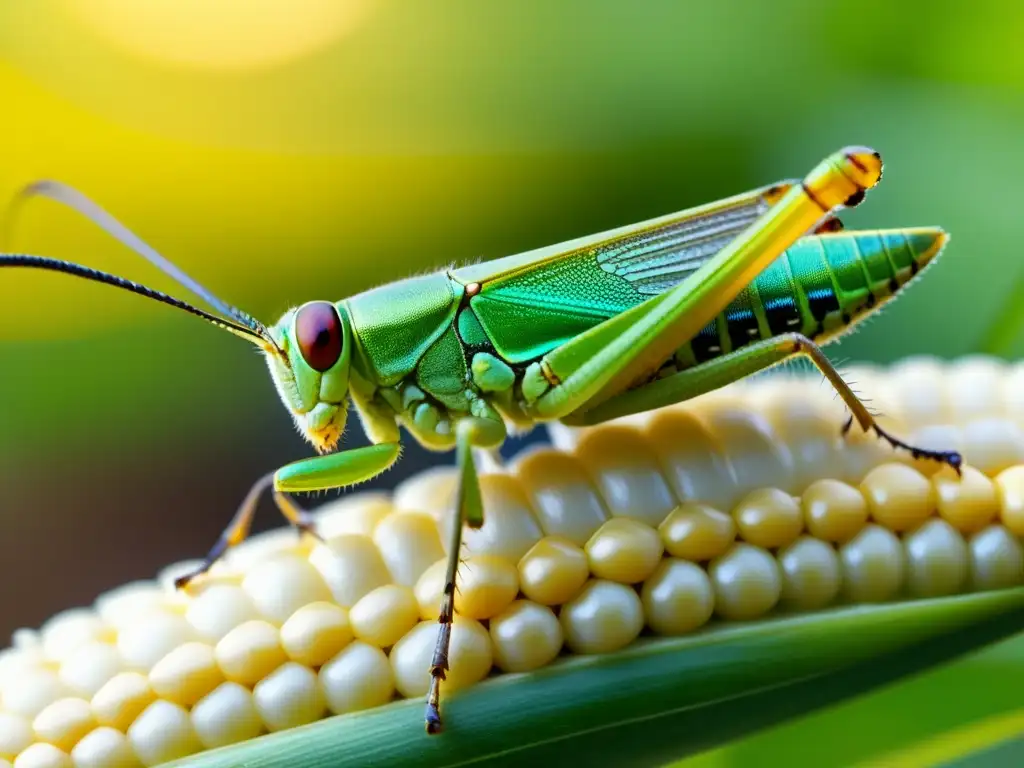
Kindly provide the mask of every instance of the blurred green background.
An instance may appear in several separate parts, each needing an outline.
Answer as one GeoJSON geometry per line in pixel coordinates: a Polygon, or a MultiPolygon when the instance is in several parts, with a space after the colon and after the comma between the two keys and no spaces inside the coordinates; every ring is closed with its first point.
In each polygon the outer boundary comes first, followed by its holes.
{"type": "MultiPolygon", "coordinates": [[[[307,298],[336,299],[416,271],[512,253],[669,212],[808,171],[825,154],[853,142],[876,146],[887,160],[884,184],[845,220],[854,227],[943,225],[953,242],[929,278],[831,353],[834,359],[889,361],[915,352],[953,357],[980,350],[1000,305],[1015,300],[1024,162],[1024,58],[1019,54],[1024,5],[1013,0],[986,2],[655,2],[563,1],[398,3],[368,0],[38,0],[0,3],[0,200],[38,177],[58,178],[83,190],[213,291],[268,322],[307,298]]],[[[137,297],[60,276],[9,270],[0,280],[0,637],[171,561],[205,553],[256,476],[309,453],[277,399],[264,365],[247,344],[137,297]]],[[[870,742],[871,722],[890,734],[955,728],[1004,706],[990,688],[1024,673],[1000,650],[999,674],[942,679],[907,707],[877,704],[820,718],[705,759],[707,765],[750,764],[784,755],[823,732],[859,760],[900,741],[870,742]],[[938,690],[946,703],[946,721],[921,715],[938,690]]],[[[28,207],[7,247],[77,260],[179,293],[170,281],[62,207],[40,201],[28,207]]],[[[390,484],[439,458],[413,450],[379,482],[390,484]]],[[[808,765],[849,764],[835,749],[810,755],[808,765]]],[[[365,442],[355,421],[346,444],[365,442]]]]}

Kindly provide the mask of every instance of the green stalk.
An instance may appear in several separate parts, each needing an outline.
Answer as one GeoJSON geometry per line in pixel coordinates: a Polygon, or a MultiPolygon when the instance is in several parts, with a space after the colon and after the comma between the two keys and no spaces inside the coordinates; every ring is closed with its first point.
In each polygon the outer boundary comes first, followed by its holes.
{"type": "Polygon", "coordinates": [[[1024,630],[1024,587],[1007,590],[879,605],[845,607],[813,614],[717,626],[684,638],[644,640],[617,654],[568,659],[530,674],[504,675],[445,698],[446,731],[441,736],[427,737],[422,728],[422,701],[410,700],[334,718],[190,757],[173,765],[203,768],[291,766],[295,768],[325,768],[329,766],[400,766],[519,765],[529,762],[644,766],[659,765],[708,749],[935,666],[1024,630]]]}

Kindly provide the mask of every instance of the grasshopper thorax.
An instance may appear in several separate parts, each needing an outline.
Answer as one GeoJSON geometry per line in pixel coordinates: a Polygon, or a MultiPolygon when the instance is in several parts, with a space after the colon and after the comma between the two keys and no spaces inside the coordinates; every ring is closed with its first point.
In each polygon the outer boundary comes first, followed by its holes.
{"type": "Polygon", "coordinates": [[[269,331],[280,349],[267,351],[268,366],[279,395],[292,414],[298,429],[319,452],[327,452],[334,449],[343,434],[346,424],[352,337],[350,322],[343,306],[324,301],[313,301],[288,311],[269,331]]]}

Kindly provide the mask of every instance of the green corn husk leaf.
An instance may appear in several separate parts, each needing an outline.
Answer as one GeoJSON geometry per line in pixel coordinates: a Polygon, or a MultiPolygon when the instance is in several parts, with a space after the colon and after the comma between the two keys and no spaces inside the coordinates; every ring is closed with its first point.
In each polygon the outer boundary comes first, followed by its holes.
{"type": "Polygon", "coordinates": [[[845,607],[819,613],[713,627],[685,638],[644,640],[617,654],[568,659],[533,673],[501,676],[444,698],[445,733],[431,738],[422,731],[423,702],[410,699],[363,712],[336,717],[191,757],[173,765],[201,768],[289,766],[311,768],[331,766],[395,766],[518,765],[527,762],[644,766],[663,765],[930,668],[1024,630],[1024,587],[1006,590],[891,604],[845,607]]]}

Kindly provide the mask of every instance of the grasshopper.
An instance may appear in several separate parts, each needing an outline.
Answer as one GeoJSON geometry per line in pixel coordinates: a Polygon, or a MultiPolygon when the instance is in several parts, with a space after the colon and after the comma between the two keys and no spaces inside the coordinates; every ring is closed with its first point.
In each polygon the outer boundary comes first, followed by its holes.
{"type": "Polygon", "coordinates": [[[938,227],[845,232],[835,213],[859,204],[882,177],[882,157],[870,148],[850,146],[826,158],[802,180],[788,180],[688,210],[522,254],[402,280],[336,302],[317,300],[289,310],[270,328],[212,295],[80,192],[49,180],[28,186],[16,200],[42,195],[72,207],[169,274],[208,304],[216,315],[140,284],[67,261],[25,254],[0,254],[0,266],[50,269],[125,289],[191,313],[260,347],[280,397],[319,456],[293,462],[258,480],[200,568],[177,581],[182,588],[247,536],[259,496],[269,487],[283,516],[301,532],[314,532],[310,517],[288,494],[347,487],[381,474],[399,458],[401,426],[427,449],[455,452],[458,471],[455,512],[425,715],[428,733],[441,731],[440,686],[446,675],[463,523],[478,528],[485,519],[474,453],[498,450],[509,432],[549,420],[581,427],[683,401],[800,355],[808,357],[832,384],[852,412],[841,433],[857,423],[899,449],[961,469],[959,453],[916,448],[883,430],[819,348],[888,301],[941,251],[948,236],[938,227]],[[338,453],[334,450],[345,429],[350,401],[360,416],[371,445],[338,453]]]}

